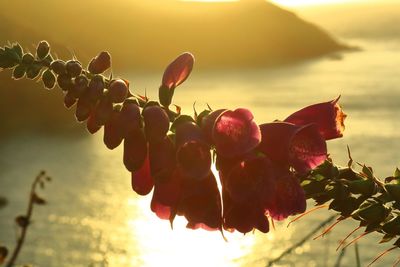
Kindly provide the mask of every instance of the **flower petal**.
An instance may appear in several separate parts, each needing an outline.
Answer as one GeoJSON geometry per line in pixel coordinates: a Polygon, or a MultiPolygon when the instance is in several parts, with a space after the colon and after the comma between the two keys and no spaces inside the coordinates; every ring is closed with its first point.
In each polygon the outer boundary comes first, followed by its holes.
{"type": "Polygon", "coordinates": [[[186,52],[177,57],[174,61],[169,64],[164,73],[162,81],[162,85],[168,87],[169,89],[177,87],[179,85],[185,81],[190,74],[192,70],[194,62],[194,57],[191,53],[187,52],[186,52]]]}
{"type": "Polygon", "coordinates": [[[183,214],[188,221],[188,228],[196,229],[200,227],[207,230],[216,230],[222,228],[222,210],[220,196],[216,181],[214,175],[210,172],[208,176],[201,180],[185,179],[183,185],[182,197],[178,209],[178,214],[183,214]]]}
{"type": "Polygon", "coordinates": [[[323,163],[327,157],[327,150],[326,143],[319,133],[316,125],[312,124],[304,126],[297,126],[293,124],[284,122],[274,122],[260,125],[262,136],[262,140],[258,148],[262,152],[266,155],[273,161],[283,166],[292,166],[299,172],[303,173],[308,171],[323,163]]]}
{"type": "Polygon", "coordinates": [[[151,178],[149,159],[147,156],[146,159],[143,165],[138,171],[134,172],[132,172],[131,176],[131,180],[132,188],[136,193],[143,196],[149,194],[152,189],[154,185],[154,181],[152,177],[151,178]]]}
{"type": "Polygon", "coordinates": [[[151,202],[151,210],[161,219],[170,219],[176,213],[181,196],[182,188],[182,177],[178,171],[174,171],[172,175],[166,179],[155,180],[154,190],[151,202]]]}
{"type": "Polygon", "coordinates": [[[284,219],[289,216],[305,212],[306,208],[306,203],[305,194],[297,178],[288,170],[282,170],[278,176],[275,183],[275,199],[268,208],[269,214],[273,219],[279,221],[284,219]]]}
{"type": "Polygon", "coordinates": [[[249,110],[240,108],[233,111],[228,110],[222,113],[216,120],[213,129],[213,139],[218,153],[226,157],[234,157],[242,155],[254,149],[261,141],[261,133],[259,127],[253,120],[253,116],[249,110]]]}
{"type": "Polygon", "coordinates": [[[202,179],[209,175],[211,166],[211,156],[210,149],[209,145],[205,141],[201,129],[195,124],[191,122],[181,122],[176,128],[176,134],[175,138],[176,148],[177,152],[176,153],[177,162],[178,166],[184,174],[186,176],[193,179],[202,179]]]}
{"type": "Polygon", "coordinates": [[[321,135],[327,140],[338,138],[343,136],[343,132],[345,128],[344,121],[347,116],[348,115],[344,114],[338,102],[340,98],[340,95],[337,99],[330,101],[322,103],[315,104],[304,108],[294,113],[285,119],[285,123],[286,122],[292,123],[298,125],[306,125],[312,123],[316,124],[321,135]]]}
{"type": "Polygon", "coordinates": [[[156,143],[149,143],[149,153],[151,174],[154,178],[159,180],[169,178],[172,174],[175,169],[176,163],[175,148],[170,138],[167,135],[162,142],[156,143]]]}

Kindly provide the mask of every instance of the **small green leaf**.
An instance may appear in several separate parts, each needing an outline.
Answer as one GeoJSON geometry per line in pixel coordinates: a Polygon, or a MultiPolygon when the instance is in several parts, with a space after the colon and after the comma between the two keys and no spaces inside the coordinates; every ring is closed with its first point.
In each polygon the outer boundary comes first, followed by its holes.
{"type": "Polygon", "coordinates": [[[400,171],[397,167],[394,173],[394,177],[398,179],[400,179],[400,171]]]}
{"type": "Polygon", "coordinates": [[[19,43],[15,43],[12,48],[18,56],[19,60],[21,60],[23,55],[23,50],[20,44],[19,43]]]}

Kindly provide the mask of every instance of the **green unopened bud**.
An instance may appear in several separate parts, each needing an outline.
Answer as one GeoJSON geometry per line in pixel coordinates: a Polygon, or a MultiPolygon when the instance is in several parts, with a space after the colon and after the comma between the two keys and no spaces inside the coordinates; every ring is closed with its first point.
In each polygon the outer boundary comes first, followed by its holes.
{"type": "Polygon", "coordinates": [[[12,77],[16,80],[23,78],[24,74],[25,76],[26,71],[26,67],[22,65],[18,65],[18,67],[17,65],[13,71],[12,77]]]}
{"type": "Polygon", "coordinates": [[[45,59],[49,54],[50,50],[50,46],[48,42],[46,41],[42,41],[38,44],[36,52],[38,58],[41,59],[45,59]]]}
{"type": "Polygon", "coordinates": [[[57,83],[59,86],[63,91],[67,91],[71,89],[73,85],[73,83],[71,77],[67,74],[62,74],[57,77],[57,83]]]}
{"type": "Polygon", "coordinates": [[[28,65],[29,65],[33,64],[34,60],[34,56],[30,53],[27,53],[23,55],[22,59],[22,63],[28,65]]]}
{"type": "Polygon", "coordinates": [[[56,82],[56,78],[54,74],[53,74],[51,70],[47,69],[42,75],[42,80],[44,84],[44,85],[47,89],[51,89],[54,88],[56,82]]]}
{"type": "Polygon", "coordinates": [[[81,74],[82,70],[82,67],[80,62],[75,60],[70,60],[66,62],[66,70],[68,74],[72,77],[76,77],[81,74]]]}
{"type": "Polygon", "coordinates": [[[52,62],[50,66],[51,70],[58,75],[65,74],[66,72],[66,66],[64,61],[60,60],[56,60],[52,62]]]}
{"type": "Polygon", "coordinates": [[[381,222],[387,217],[388,213],[388,211],[386,207],[380,203],[374,200],[367,200],[361,204],[359,209],[357,210],[353,213],[353,217],[355,216],[369,223],[372,223],[381,222]]]}
{"type": "Polygon", "coordinates": [[[35,64],[35,63],[29,66],[28,67],[26,73],[27,78],[32,79],[34,79],[39,76],[42,66],[39,64],[35,64]]]}
{"type": "Polygon", "coordinates": [[[396,180],[395,180],[390,183],[384,185],[384,186],[386,190],[392,198],[398,202],[400,202],[400,184],[398,184],[396,180]]]}
{"type": "Polygon", "coordinates": [[[350,192],[356,194],[360,194],[364,196],[370,196],[374,194],[376,190],[376,187],[374,181],[369,179],[361,180],[355,180],[350,182],[349,185],[350,192]]]}
{"type": "Polygon", "coordinates": [[[400,216],[397,216],[395,217],[389,221],[385,223],[382,227],[382,229],[385,233],[390,234],[396,235],[400,235],[400,216]]]}

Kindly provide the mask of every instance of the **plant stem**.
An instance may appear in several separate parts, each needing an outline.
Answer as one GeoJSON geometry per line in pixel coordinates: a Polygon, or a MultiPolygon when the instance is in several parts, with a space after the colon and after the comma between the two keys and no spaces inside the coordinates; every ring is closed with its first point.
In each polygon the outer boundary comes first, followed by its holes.
{"type": "Polygon", "coordinates": [[[32,215],[34,203],[34,198],[36,187],[40,180],[44,174],[42,171],[35,179],[31,187],[29,202],[26,215],[25,216],[27,220],[28,224],[21,226],[21,230],[19,238],[17,239],[17,243],[15,248],[12,254],[10,259],[7,264],[6,267],[12,267],[14,264],[17,258],[22,247],[23,246],[30,220],[32,215]]]}

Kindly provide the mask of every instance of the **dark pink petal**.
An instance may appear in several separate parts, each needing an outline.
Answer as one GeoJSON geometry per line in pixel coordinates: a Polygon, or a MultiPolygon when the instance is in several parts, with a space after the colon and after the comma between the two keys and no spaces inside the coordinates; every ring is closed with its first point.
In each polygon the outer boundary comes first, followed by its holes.
{"type": "Polygon", "coordinates": [[[122,142],[123,138],[121,130],[120,113],[118,110],[114,109],[112,114],[110,118],[107,122],[104,127],[104,133],[103,140],[108,149],[112,149],[111,150],[119,146],[122,142]]]}
{"type": "Polygon", "coordinates": [[[139,170],[143,165],[145,161],[147,154],[148,146],[147,148],[147,143],[145,139],[144,133],[140,129],[138,130],[129,132],[125,138],[124,143],[123,161],[126,168],[131,172],[139,170]]]}
{"type": "Polygon", "coordinates": [[[211,158],[210,147],[206,143],[199,141],[188,141],[179,147],[176,154],[178,166],[185,174],[187,176],[194,179],[201,179],[205,177],[210,173],[211,163],[211,158]]]}
{"type": "Polygon", "coordinates": [[[220,109],[212,112],[206,116],[202,119],[201,128],[205,137],[207,142],[211,144],[213,143],[212,137],[212,133],[215,121],[222,112],[226,111],[226,109],[220,109]]]}
{"type": "Polygon", "coordinates": [[[301,127],[292,139],[289,152],[289,162],[291,166],[301,173],[305,173],[313,169],[323,163],[327,158],[327,149],[325,140],[321,137],[315,124],[312,124],[301,127]]]}
{"type": "Polygon", "coordinates": [[[274,169],[270,161],[265,157],[254,157],[242,161],[237,164],[226,177],[223,185],[233,201],[238,203],[245,202],[253,198],[257,198],[260,203],[271,203],[274,193],[272,191],[275,178],[274,173],[274,169]]]}
{"type": "Polygon", "coordinates": [[[343,113],[342,109],[338,103],[340,96],[336,99],[331,101],[315,104],[304,108],[294,113],[285,119],[285,123],[286,122],[292,123],[298,125],[306,125],[312,123],[316,124],[321,135],[327,140],[338,138],[343,136],[343,132],[345,128],[344,121],[347,115],[343,113]]]}
{"type": "Polygon", "coordinates": [[[216,120],[213,129],[213,139],[218,153],[226,157],[233,157],[242,155],[257,147],[261,140],[261,133],[259,127],[253,120],[253,116],[249,110],[243,109],[237,109],[233,111],[228,110],[222,113],[216,120]]]}
{"type": "Polygon", "coordinates": [[[150,170],[150,166],[148,157],[146,157],[146,159],[143,165],[138,171],[134,172],[132,172],[131,179],[132,185],[132,189],[138,194],[143,196],[149,194],[152,189],[154,185],[154,181],[151,175],[150,170]]]}
{"type": "Polygon", "coordinates": [[[274,122],[260,125],[262,136],[262,140],[258,148],[262,152],[275,162],[283,166],[292,166],[299,172],[306,172],[314,168],[324,162],[327,157],[327,150],[326,143],[319,133],[315,125],[297,126],[293,124],[284,122],[274,122]]]}
{"type": "Polygon", "coordinates": [[[253,231],[253,229],[257,229],[262,232],[265,233],[269,232],[269,224],[268,219],[264,213],[264,209],[258,205],[259,203],[253,200],[238,203],[233,201],[227,193],[223,190],[222,194],[223,200],[223,226],[225,230],[232,231],[236,230],[244,234],[253,231]]]}
{"type": "Polygon", "coordinates": [[[151,106],[144,109],[142,114],[144,119],[145,127],[145,131],[146,137],[149,143],[154,143],[161,142],[165,137],[169,129],[169,125],[170,123],[169,118],[165,110],[158,106],[151,106]]]}
{"type": "Polygon", "coordinates": [[[174,144],[167,135],[162,142],[154,143],[149,143],[149,149],[150,165],[151,173],[154,178],[159,180],[169,178],[172,174],[176,167],[176,156],[174,144]]]}
{"type": "Polygon", "coordinates": [[[210,149],[209,145],[205,141],[201,129],[195,124],[191,122],[183,122],[176,127],[176,136],[175,136],[177,165],[184,174],[186,176],[195,179],[202,179],[209,175],[211,166],[211,156],[210,149]]]}
{"type": "Polygon", "coordinates": [[[202,180],[184,179],[183,184],[182,196],[178,208],[178,214],[184,215],[188,222],[188,228],[196,229],[196,228],[204,226],[203,228],[207,230],[216,230],[222,228],[222,211],[220,195],[214,175],[210,172],[208,176],[202,180]]]}
{"type": "Polygon", "coordinates": [[[162,81],[162,85],[168,87],[169,89],[177,87],[179,85],[185,81],[190,74],[192,70],[194,62],[194,56],[190,53],[186,52],[177,57],[173,62],[169,64],[164,73],[162,81]]]}
{"type": "Polygon", "coordinates": [[[278,174],[275,184],[275,199],[273,203],[268,207],[269,214],[273,219],[279,221],[284,219],[289,216],[305,212],[306,208],[306,201],[304,192],[298,180],[287,169],[278,174]]]}
{"type": "Polygon", "coordinates": [[[164,219],[170,219],[176,213],[181,196],[182,188],[182,178],[178,171],[175,171],[171,176],[166,179],[158,180],[155,181],[154,190],[151,202],[151,209],[159,218],[164,219]]]}

